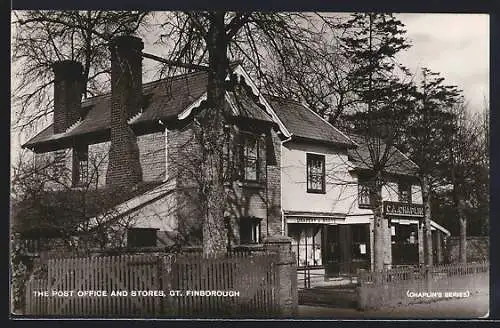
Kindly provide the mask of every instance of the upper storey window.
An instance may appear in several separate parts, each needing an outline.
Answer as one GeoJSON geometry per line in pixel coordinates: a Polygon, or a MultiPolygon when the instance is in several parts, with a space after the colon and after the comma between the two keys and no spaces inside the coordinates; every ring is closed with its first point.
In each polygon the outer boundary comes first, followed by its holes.
{"type": "Polygon", "coordinates": [[[309,154],[306,155],[307,159],[307,192],[314,193],[325,193],[325,155],[309,154]]]}
{"type": "Polygon", "coordinates": [[[240,136],[240,154],[241,158],[240,175],[242,181],[253,182],[264,182],[266,177],[266,150],[265,137],[259,135],[243,132],[240,136]]]}
{"type": "Polygon", "coordinates": [[[82,186],[88,183],[89,174],[88,173],[88,145],[79,146],[74,148],[73,153],[73,172],[72,176],[73,186],[82,186]]]}
{"type": "Polygon", "coordinates": [[[398,189],[399,193],[397,194],[399,194],[398,198],[399,202],[407,203],[411,203],[412,199],[411,198],[411,184],[407,183],[399,183],[398,189]]]}

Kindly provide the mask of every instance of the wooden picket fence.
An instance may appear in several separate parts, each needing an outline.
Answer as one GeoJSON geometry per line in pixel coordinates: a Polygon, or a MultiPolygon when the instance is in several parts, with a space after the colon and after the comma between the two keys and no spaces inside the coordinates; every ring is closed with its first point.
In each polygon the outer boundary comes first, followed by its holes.
{"type": "Polygon", "coordinates": [[[221,258],[204,257],[199,254],[176,255],[170,254],[150,254],[54,259],[48,260],[48,279],[29,280],[26,287],[26,310],[24,314],[42,316],[75,316],[122,317],[205,316],[231,315],[241,313],[253,315],[275,313],[278,309],[278,285],[277,256],[272,254],[233,253],[221,258]],[[112,295],[113,290],[117,295],[112,295]]]}
{"type": "Polygon", "coordinates": [[[479,293],[489,293],[489,262],[479,262],[477,263],[436,265],[431,267],[410,267],[394,268],[380,272],[374,272],[360,271],[357,290],[358,298],[358,307],[362,309],[377,308],[402,304],[410,304],[442,299],[446,299],[447,295],[453,295],[454,291],[458,295],[473,295],[479,293]],[[431,292],[436,293],[431,297],[419,297],[417,293],[424,293],[431,292]]]}
{"type": "Polygon", "coordinates": [[[279,277],[276,265],[278,258],[274,255],[251,255],[243,253],[234,253],[222,259],[202,257],[198,255],[179,258],[174,265],[172,284],[173,290],[180,290],[185,292],[185,297],[175,297],[175,306],[178,314],[190,316],[195,315],[209,316],[239,313],[241,316],[246,314],[251,316],[272,314],[278,312],[278,295],[279,277]],[[211,292],[216,291],[226,291],[228,295],[224,297],[202,296],[191,295],[197,291],[211,292]]]}
{"type": "Polygon", "coordinates": [[[424,266],[419,267],[415,266],[409,266],[395,267],[381,272],[360,270],[359,275],[359,280],[360,284],[390,283],[396,284],[400,282],[415,280],[422,280],[431,279],[436,280],[448,278],[466,276],[489,272],[489,262],[485,261],[486,262],[465,263],[467,264],[457,263],[436,265],[428,268],[424,266]]]}

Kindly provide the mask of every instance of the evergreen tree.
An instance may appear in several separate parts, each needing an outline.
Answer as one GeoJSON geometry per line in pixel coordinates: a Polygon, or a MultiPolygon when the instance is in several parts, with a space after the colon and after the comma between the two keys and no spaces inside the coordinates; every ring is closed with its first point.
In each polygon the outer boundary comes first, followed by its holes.
{"type": "Polygon", "coordinates": [[[405,78],[409,72],[395,61],[395,55],[410,46],[405,37],[404,25],[391,14],[379,13],[357,13],[352,15],[350,19],[339,26],[345,30],[344,36],[340,38],[342,50],[345,56],[354,67],[349,76],[353,92],[359,100],[359,104],[353,112],[344,114],[344,121],[348,123],[350,130],[363,135],[364,141],[368,148],[369,156],[365,164],[369,167],[372,174],[372,182],[370,186],[373,201],[374,221],[374,270],[381,271],[390,263],[391,247],[386,241],[389,229],[388,220],[382,216],[382,188],[385,178],[385,172],[393,152],[392,148],[395,138],[400,132],[412,99],[412,86],[397,76],[398,71],[402,73],[405,78]]]}
{"type": "Polygon", "coordinates": [[[401,135],[400,149],[408,154],[411,159],[419,166],[419,176],[424,207],[424,217],[420,225],[423,229],[424,241],[424,256],[426,265],[433,265],[431,222],[432,215],[431,208],[431,200],[436,188],[446,183],[446,176],[449,170],[448,137],[453,131],[453,115],[451,108],[461,100],[460,93],[456,86],[449,86],[444,84],[445,79],[436,73],[426,68],[421,68],[422,78],[419,84],[419,88],[415,91],[415,102],[406,127],[407,131],[401,135]]]}

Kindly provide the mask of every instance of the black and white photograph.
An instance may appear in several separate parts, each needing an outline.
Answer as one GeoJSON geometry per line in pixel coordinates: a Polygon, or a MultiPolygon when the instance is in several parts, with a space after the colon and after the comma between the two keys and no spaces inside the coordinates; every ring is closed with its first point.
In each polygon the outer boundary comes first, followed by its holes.
{"type": "Polygon", "coordinates": [[[11,14],[10,239],[10,316],[16,318],[62,318],[200,320],[275,319],[290,320],[391,319],[489,319],[490,303],[490,16],[484,13],[445,13],[235,11],[13,10],[11,14]]]}

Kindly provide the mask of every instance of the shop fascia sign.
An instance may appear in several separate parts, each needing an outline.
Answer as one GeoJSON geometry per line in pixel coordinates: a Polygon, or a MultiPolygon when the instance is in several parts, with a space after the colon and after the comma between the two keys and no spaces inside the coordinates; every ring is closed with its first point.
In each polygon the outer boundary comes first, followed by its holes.
{"type": "Polygon", "coordinates": [[[310,223],[323,224],[334,223],[338,223],[339,219],[338,218],[326,217],[291,217],[287,218],[287,223],[310,223]]]}
{"type": "Polygon", "coordinates": [[[395,202],[383,201],[383,213],[386,215],[403,216],[420,217],[424,217],[424,209],[423,205],[419,204],[415,204],[395,202]]]}

